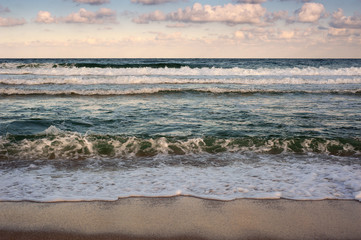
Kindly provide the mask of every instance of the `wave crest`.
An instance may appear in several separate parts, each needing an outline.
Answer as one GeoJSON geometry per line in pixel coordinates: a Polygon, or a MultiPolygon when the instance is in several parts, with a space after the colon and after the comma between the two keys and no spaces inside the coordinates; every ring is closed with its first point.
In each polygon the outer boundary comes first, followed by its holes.
{"type": "Polygon", "coordinates": [[[6,96],[27,95],[41,95],[60,96],[64,95],[85,96],[111,96],[134,95],[148,95],[167,94],[188,93],[199,94],[203,93],[216,94],[239,94],[243,95],[256,94],[322,94],[332,94],[357,95],[361,94],[361,89],[337,90],[285,90],[263,89],[237,89],[213,87],[201,88],[163,88],[156,87],[152,88],[146,88],[122,90],[105,90],[107,89],[85,90],[68,89],[60,90],[43,90],[10,88],[6,88],[0,89],[0,95],[6,96]]]}
{"type": "Polygon", "coordinates": [[[160,68],[154,68],[150,66],[128,67],[123,68],[99,67],[90,68],[84,67],[72,67],[60,66],[53,69],[53,64],[43,64],[34,66],[32,65],[10,66],[2,64],[0,68],[0,74],[5,74],[20,75],[29,74],[55,76],[82,76],[86,75],[107,76],[138,76],[142,75],[171,76],[361,76],[361,67],[337,68],[336,69],[323,67],[310,67],[300,68],[296,67],[290,68],[259,68],[255,69],[236,67],[230,68],[208,67],[197,67],[193,68],[188,66],[179,66],[175,68],[168,68],[167,66],[160,68]]]}
{"type": "Polygon", "coordinates": [[[210,77],[196,78],[166,77],[144,76],[120,76],[106,77],[78,76],[74,76],[44,77],[35,76],[25,78],[15,77],[0,79],[0,84],[9,85],[78,85],[99,85],[103,84],[122,85],[127,85],[132,84],[136,85],[143,84],[166,84],[170,85],[179,84],[215,84],[254,85],[275,85],[279,84],[298,85],[306,84],[321,85],[355,84],[361,84],[361,77],[340,77],[335,78],[329,77],[324,78],[314,77],[281,77],[277,78],[271,77],[263,77],[259,78],[253,77],[238,77],[214,78],[210,77]]]}
{"type": "Polygon", "coordinates": [[[254,137],[230,138],[201,137],[188,139],[171,137],[164,137],[148,138],[136,137],[86,134],[82,134],[74,132],[66,132],[52,126],[42,133],[35,135],[20,136],[18,135],[9,135],[0,139],[0,159],[73,159],[96,158],[120,158],[149,157],[160,155],[215,154],[225,152],[250,152],[266,154],[280,154],[289,153],[298,154],[313,153],[334,155],[341,156],[359,156],[361,153],[361,139],[340,139],[306,138],[302,137],[288,138],[254,137]]]}

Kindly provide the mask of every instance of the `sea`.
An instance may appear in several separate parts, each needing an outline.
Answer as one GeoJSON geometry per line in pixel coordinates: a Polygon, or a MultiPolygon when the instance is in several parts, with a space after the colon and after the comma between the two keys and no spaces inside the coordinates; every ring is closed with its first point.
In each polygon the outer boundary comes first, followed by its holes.
{"type": "Polygon", "coordinates": [[[210,199],[229,200],[244,198],[309,200],[332,199],[349,199],[361,201],[361,59],[0,59],[0,201],[17,201],[26,200],[38,202],[112,200],[134,196],[156,197],[177,196],[191,196],[210,199]]]}

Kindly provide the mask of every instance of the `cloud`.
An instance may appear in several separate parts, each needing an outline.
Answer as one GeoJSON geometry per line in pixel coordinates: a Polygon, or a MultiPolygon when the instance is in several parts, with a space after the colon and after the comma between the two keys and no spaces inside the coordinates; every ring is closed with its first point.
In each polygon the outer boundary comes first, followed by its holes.
{"type": "Polygon", "coordinates": [[[279,38],[284,39],[291,39],[295,37],[295,31],[281,31],[280,35],[279,33],[279,38]]]}
{"type": "MultiPolygon", "coordinates": [[[[11,27],[15,26],[24,25],[26,22],[27,21],[23,18],[17,18],[7,17],[9,18],[0,17],[0,27],[11,27]]],[[[7,7],[3,7],[0,3],[0,14],[5,13],[9,13],[11,12],[9,8],[7,7]]]]}
{"type": "Polygon", "coordinates": [[[333,28],[329,28],[328,33],[329,36],[336,37],[347,37],[351,35],[349,30],[347,29],[333,28]]]}
{"type": "Polygon", "coordinates": [[[116,22],[116,12],[113,10],[106,8],[102,8],[95,12],[89,11],[83,8],[81,8],[78,12],[69,14],[68,16],[60,20],[63,22],[68,23],[75,23],[94,24],[117,23],[116,22]]]}
{"type": "Polygon", "coordinates": [[[235,2],[242,3],[259,4],[267,1],[268,0],[234,0],[235,2]]]}
{"type": "Polygon", "coordinates": [[[359,45],[361,42],[361,30],[359,29],[354,29],[348,28],[350,29],[342,28],[334,28],[332,27],[328,29],[328,33],[327,35],[329,38],[330,39],[338,41],[342,41],[342,44],[345,44],[345,42],[357,42],[359,47],[359,45]]]}
{"type": "Polygon", "coordinates": [[[95,12],[89,11],[83,8],[81,8],[78,12],[72,13],[65,17],[53,17],[50,12],[44,11],[39,11],[35,20],[35,22],[48,24],[55,23],[69,23],[90,24],[98,24],[117,23],[116,17],[117,15],[115,11],[107,8],[101,8],[95,12]]]}
{"type": "Polygon", "coordinates": [[[7,7],[3,7],[0,3],[0,13],[9,13],[10,11],[11,10],[7,7]]]}
{"type": "Polygon", "coordinates": [[[274,44],[295,43],[305,43],[309,44],[318,42],[323,40],[323,34],[315,26],[308,28],[282,29],[275,27],[269,28],[265,28],[261,26],[250,26],[248,27],[244,27],[234,32],[233,34],[220,36],[220,38],[227,42],[232,42],[236,44],[242,43],[246,43],[251,45],[256,44],[263,44],[270,43],[274,44]]]}
{"type": "Polygon", "coordinates": [[[158,10],[155,11],[151,13],[145,14],[142,15],[137,18],[133,19],[133,22],[140,24],[146,24],[150,22],[151,21],[163,21],[167,20],[167,16],[162,12],[158,10]]]}
{"type": "Polygon", "coordinates": [[[171,28],[186,28],[192,26],[189,24],[180,23],[176,23],[174,24],[170,24],[166,25],[166,27],[171,28]]]}
{"type": "Polygon", "coordinates": [[[269,42],[270,38],[270,36],[274,34],[275,29],[266,29],[262,27],[258,27],[254,28],[252,27],[250,28],[246,27],[248,28],[243,28],[236,31],[232,34],[230,36],[224,35],[226,36],[220,36],[220,40],[221,39],[235,43],[236,42],[247,42],[253,44],[257,42],[269,42]]]}
{"type": "Polygon", "coordinates": [[[233,37],[231,37],[231,39],[240,40],[250,40],[254,39],[255,36],[251,32],[247,31],[238,30],[233,33],[233,37]]]}
{"type": "Polygon", "coordinates": [[[309,2],[313,0],[279,0],[282,2],[286,1],[290,1],[303,2],[309,2]]]}
{"type": "Polygon", "coordinates": [[[320,18],[325,16],[326,15],[326,11],[323,5],[319,3],[305,3],[302,7],[302,8],[297,11],[296,10],[297,15],[297,19],[299,22],[310,23],[317,22],[320,18]]]}
{"type": "Polygon", "coordinates": [[[330,26],[334,28],[346,28],[361,29],[361,17],[360,13],[359,15],[354,14],[354,16],[350,16],[348,17],[344,16],[343,11],[342,9],[338,9],[337,11],[332,14],[332,19],[330,23],[330,26]]]}
{"type": "Polygon", "coordinates": [[[219,6],[203,5],[199,3],[195,3],[192,7],[187,7],[184,9],[178,9],[178,11],[173,12],[166,14],[158,10],[154,12],[146,14],[141,15],[137,18],[133,19],[133,22],[138,23],[148,23],[151,21],[168,21],[201,23],[212,22],[220,22],[229,24],[233,25],[246,23],[251,24],[256,24],[261,22],[261,18],[265,15],[266,11],[267,10],[258,4],[227,4],[223,6],[219,6]]]}
{"type": "Polygon", "coordinates": [[[73,2],[86,4],[95,5],[101,5],[107,3],[111,2],[109,1],[111,0],[73,0],[73,2]]]}
{"type": "Polygon", "coordinates": [[[56,21],[57,20],[53,17],[52,17],[50,12],[46,11],[39,11],[35,20],[35,22],[40,23],[45,23],[47,24],[51,23],[55,23],[56,21]]]}
{"type": "Polygon", "coordinates": [[[284,10],[282,10],[280,11],[271,13],[267,13],[265,18],[266,22],[271,23],[275,22],[282,19],[287,19],[288,15],[288,12],[284,10]]]}
{"type": "Polygon", "coordinates": [[[182,41],[183,39],[182,34],[180,32],[177,32],[168,34],[160,33],[155,33],[156,35],[154,39],[154,40],[161,41],[182,41]]]}
{"type": "Polygon", "coordinates": [[[25,19],[22,18],[20,19],[13,18],[9,17],[11,18],[6,18],[0,17],[0,27],[11,27],[15,26],[24,25],[26,23],[25,19]]]}
{"type": "Polygon", "coordinates": [[[181,0],[131,0],[132,3],[136,3],[146,5],[153,5],[166,3],[173,2],[177,2],[181,0]]]}

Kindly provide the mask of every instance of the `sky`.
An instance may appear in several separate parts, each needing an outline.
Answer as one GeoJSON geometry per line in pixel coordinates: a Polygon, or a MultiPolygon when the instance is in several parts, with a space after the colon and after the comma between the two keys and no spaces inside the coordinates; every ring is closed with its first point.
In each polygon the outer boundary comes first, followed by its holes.
{"type": "Polygon", "coordinates": [[[109,58],[217,58],[361,58],[361,0],[220,0],[216,1],[192,0],[38,0],[34,1],[24,0],[0,0],[0,58],[63,58],[67,57],[92,58],[100,57],[109,58]]]}

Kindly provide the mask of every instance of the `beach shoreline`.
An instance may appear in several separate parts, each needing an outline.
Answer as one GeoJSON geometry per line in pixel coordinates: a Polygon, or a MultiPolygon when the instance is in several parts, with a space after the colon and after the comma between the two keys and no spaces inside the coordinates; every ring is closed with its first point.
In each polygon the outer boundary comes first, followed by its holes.
{"type": "Polygon", "coordinates": [[[361,239],[361,203],[354,200],[298,200],[276,199],[238,199],[230,201],[215,200],[186,196],[176,196],[174,197],[136,197],[122,198],[116,201],[45,202],[18,201],[14,202],[0,202],[0,231],[1,239],[123,239],[231,239],[361,239]]]}

